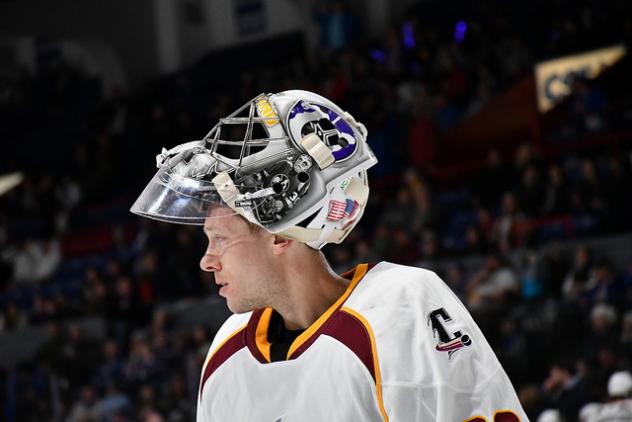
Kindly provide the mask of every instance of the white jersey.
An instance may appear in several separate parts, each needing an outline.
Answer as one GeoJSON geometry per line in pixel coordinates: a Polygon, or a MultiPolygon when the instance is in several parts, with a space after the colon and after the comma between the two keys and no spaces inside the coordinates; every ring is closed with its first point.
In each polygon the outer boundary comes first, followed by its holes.
{"type": "Polygon", "coordinates": [[[285,361],[270,362],[270,343],[266,340],[272,309],[231,316],[216,335],[203,368],[198,397],[197,422],[224,421],[251,422],[370,421],[512,422],[528,420],[505,372],[479,329],[464,306],[435,273],[421,269],[382,262],[372,267],[362,264],[344,276],[353,277],[345,293],[316,321],[294,340],[289,349],[285,361]]]}
{"type": "Polygon", "coordinates": [[[632,399],[626,399],[607,403],[602,405],[597,415],[594,420],[596,422],[632,422],[632,399]]]}

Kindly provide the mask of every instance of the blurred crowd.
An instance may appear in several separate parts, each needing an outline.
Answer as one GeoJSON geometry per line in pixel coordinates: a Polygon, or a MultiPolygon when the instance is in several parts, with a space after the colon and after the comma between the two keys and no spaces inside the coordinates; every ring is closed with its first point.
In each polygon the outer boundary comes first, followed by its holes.
{"type": "Polygon", "coordinates": [[[35,327],[46,327],[46,339],[35,356],[0,372],[6,414],[9,420],[127,421],[193,420],[200,368],[213,335],[208,326],[176,327],[165,310],[172,302],[188,303],[217,294],[208,276],[199,271],[198,262],[205,245],[200,230],[135,219],[127,210],[153,172],[151,159],[162,148],[203,136],[214,122],[259,93],[299,87],[321,93],[349,110],[369,128],[369,141],[381,163],[371,172],[372,194],[364,219],[344,244],[324,250],[334,268],[342,272],[358,262],[386,260],[433,269],[438,272],[472,312],[510,376],[531,419],[553,414],[574,422],[585,404],[623,399],[629,391],[612,396],[608,383],[613,373],[632,368],[632,249],[622,262],[582,242],[632,230],[632,155],[630,145],[601,143],[580,153],[573,150],[572,140],[586,131],[604,135],[629,128],[607,105],[608,91],[583,81],[569,104],[571,115],[549,136],[570,139],[562,153],[548,156],[530,142],[518,142],[511,151],[489,150],[484,164],[463,174],[459,182],[445,187],[427,171],[448,132],[530,71],[535,60],[614,42],[629,42],[632,35],[631,7],[621,0],[605,4],[556,2],[547,6],[550,13],[541,19],[541,29],[521,27],[519,18],[485,8],[461,20],[412,11],[376,40],[363,39],[358,17],[342,1],[314,10],[314,22],[320,29],[320,54],[291,58],[283,64],[247,64],[221,87],[206,88],[201,79],[208,75],[204,63],[143,87],[138,93],[102,92],[101,81],[70,65],[48,40],[42,40],[36,74],[24,72],[0,84],[0,136],[11,141],[0,158],[0,173],[25,170],[25,183],[0,199],[0,334],[11,335],[35,327]],[[104,335],[95,335],[76,321],[94,317],[104,322],[104,335]]]}

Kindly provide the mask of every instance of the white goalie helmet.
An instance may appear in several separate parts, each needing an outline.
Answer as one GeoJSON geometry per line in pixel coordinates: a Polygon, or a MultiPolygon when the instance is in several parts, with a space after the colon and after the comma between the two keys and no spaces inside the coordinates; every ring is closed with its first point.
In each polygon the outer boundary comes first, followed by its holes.
{"type": "Polygon", "coordinates": [[[367,131],[363,125],[326,98],[307,91],[292,90],[274,94],[261,94],[218,122],[203,139],[181,144],[156,156],[158,171],[133,205],[131,211],[139,215],[167,222],[196,225],[203,225],[213,207],[228,207],[235,213],[270,232],[303,242],[317,250],[327,243],[341,243],[362,216],[369,194],[366,170],[378,162],[366,142],[367,131]]]}

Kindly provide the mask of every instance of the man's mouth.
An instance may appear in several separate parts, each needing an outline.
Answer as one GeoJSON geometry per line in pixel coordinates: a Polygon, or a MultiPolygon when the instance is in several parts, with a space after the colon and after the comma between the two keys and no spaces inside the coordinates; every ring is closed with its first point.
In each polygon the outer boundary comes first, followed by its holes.
{"type": "Polygon", "coordinates": [[[219,291],[219,295],[222,296],[224,296],[223,291],[224,293],[229,283],[221,281],[216,281],[216,284],[220,287],[219,291]]]}

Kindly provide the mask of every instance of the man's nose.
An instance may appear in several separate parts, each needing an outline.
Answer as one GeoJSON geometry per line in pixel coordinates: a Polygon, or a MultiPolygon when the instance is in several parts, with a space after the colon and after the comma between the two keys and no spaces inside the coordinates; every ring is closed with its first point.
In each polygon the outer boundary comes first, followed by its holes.
{"type": "Polygon", "coordinates": [[[221,269],[221,267],[218,256],[207,252],[203,256],[200,261],[200,268],[204,271],[209,272],[213,272],[217,271],[221,269]]]}

